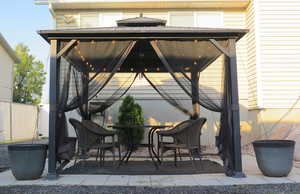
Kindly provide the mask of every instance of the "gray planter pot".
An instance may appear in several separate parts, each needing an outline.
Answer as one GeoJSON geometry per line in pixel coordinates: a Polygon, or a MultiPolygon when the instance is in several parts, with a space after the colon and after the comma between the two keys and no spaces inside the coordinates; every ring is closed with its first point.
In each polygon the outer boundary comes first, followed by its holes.
{"type": "Polygon", "coordinates": [[[8,145],[8,151],[11,165],[11,169],[13,174],[17,180],[31,180],[39,178],[41,176],[44,169],[46,156],[47,154],[47,145],[43,144],[16,144],[12,145],[8,145]]]}
{"type": "Polygon", "coordinates": [[[294,153],[295,141],[289,140],[260,140],[258,141],[254,141],[253,144],[254,149],[258,166],[259,168],[265,176],[276,177],[280,177],[287,176],[291,170],[293,165],[293,159],[294,153]]]}

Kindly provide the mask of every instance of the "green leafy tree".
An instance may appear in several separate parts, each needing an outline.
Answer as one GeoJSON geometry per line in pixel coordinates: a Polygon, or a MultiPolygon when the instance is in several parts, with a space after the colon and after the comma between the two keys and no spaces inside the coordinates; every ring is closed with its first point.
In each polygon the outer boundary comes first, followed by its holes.
{"type": "MultiPolygon", "coordinates": [[[[142,109],[140,105],[136,103],[135,102],[133,97],[131,96],[126,96],[123,101],[119,109],[118,124],[119,125],[124,125],[128,126],[135,125],[144,125],[144,118],[142,109]]],[[[120,139],[121,144],[126,145],[128,140],[128,134],[129,134],[127,130],[131,130],[132,132],[134,144],[138,144],[142,141],[144,134],[144,128],[125,128],[127,129],[122,129],[118,130],[118,134],[120,139]]]]}
{"type": "Polygon", "coordinates": [[[30,51],[28,47],[22,44],[18,44],[15,49],[16,54],[20,59],[21,63],[14,65],[14,80],[13,97],[13,101],[19,103],[32,104],[36,104],[40,103],[42,94],[42,88],[46,78],[45,77],[46,73],[44,70],[44,64],[29,53],[30,51]]]}

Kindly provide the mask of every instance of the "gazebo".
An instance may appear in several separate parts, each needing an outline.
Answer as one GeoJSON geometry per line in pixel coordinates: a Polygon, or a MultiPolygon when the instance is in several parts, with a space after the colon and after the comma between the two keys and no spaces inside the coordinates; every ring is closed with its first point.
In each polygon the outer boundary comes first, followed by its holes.
{"type": "Polygon", "coordinates": [[[49,177],[57,177],[57,161],[68,161],[71,148],[67,137],[65,113],[71,110],[78,109],[83,119],[90,119],[91,114],[104,111],[123,96],[130,87],[138,73],[143,74],[148,81],[163,98],[183,112],[187,113],[193,118],[199,117],[199,109],[200,105],[209,110],[221,113],[221,124],[216,142],[219,152],[224,164],[226,175],[234,177],[243,177],[241,155],[239,105],[236,54],[236,42],[248,32],[244,29],[203,28],[195,27],[174,27],[166,26],[166,20],[141,17],[119,20],[116,27],[44,30],[38,32],[51,46],[50,71],[50,93],[49,138],[49,146],[48,173],[49,177]],[[214,75],[224,77],[222,97],[218,102],[208,96],[199,86],[199,78],[202,72],[221,55],[224,56],[224,75],[214,75]],[[180,106],[172,96],[157,86],[146,73],[163,73],[169,73],[174,80],[190,98],[193,106],[192,113],[184,107],[180,106]],[[97,94],[101,94],[102,90],[116,73],[136,73],[130,79],[129,84],[121,89],[117,88],[117,92],[101,103],[90,103],[97,94]]]}

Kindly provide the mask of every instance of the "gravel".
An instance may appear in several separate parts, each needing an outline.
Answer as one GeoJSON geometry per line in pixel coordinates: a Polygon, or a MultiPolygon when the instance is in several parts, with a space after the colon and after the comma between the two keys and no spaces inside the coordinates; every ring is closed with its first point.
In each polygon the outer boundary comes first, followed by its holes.
{"type": "Polygon", "coordinates": [[[227,194],[231,193],[240,194],[251,194],[255,193],[260,194],[280,193],[281,194],[294,193],[298,193],[300,190],[300,184],[292,183],[288,183],[286,184],[250,185],[239,185],[209,186],[177,186],[163,187],[125,186],[90,186],[74,185],[70,186],[64,185],[49,185],[45,186],[35,185],[27,185],[5,186],[0,187],[0,193],[4,194],[8,194],[12,193],[17,194],[23,194],[40,193],[47,194],[72,193],[76,194],[95,193],[99,194],[118,193],[120,194],[125,193],[150,194],[195,194],[199,193],[204,194],[227,194]]]}

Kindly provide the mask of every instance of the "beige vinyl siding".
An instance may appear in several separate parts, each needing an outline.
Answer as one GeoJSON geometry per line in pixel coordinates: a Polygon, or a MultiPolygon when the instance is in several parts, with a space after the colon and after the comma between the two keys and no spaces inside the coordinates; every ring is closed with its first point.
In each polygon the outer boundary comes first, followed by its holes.
{"type": "Polygon", "coordinates": [[[249,31],[245,38],[246,38],[247,48],[247,56],[248,54],[247,60],[247,64],[248,76],[247,74],[248,80],[248,92],[249,90],[248,96],[248,100],[249,108],[255,108],[258,106],[257,99],[257,73],[257,69],[256,48],[257,50],[256,41],[256,29],[255,16],[256,18],[253,0],[249,5],[246,10],[246,28],[250,30],[249,31]]]}
{"type": "Polygon", "coordinates": [[[55,27],[56,29],[69,28],[76,28],[80,27],[80,15],[78,11],[57,11],[54,17],[55,21],[55,27]]]}
{"type": "MultiPolygon", "coordinates": [[[[238,72],[238,83],[239,95],[240,103],[244,106],[248,107],[248,92],[249,88],[248,87],[249,83],[248,79],[247,60],[247,39],[248,38],[244,37],[238,41],[236,47],[237,62],[238,72]]],[[[239,11],[225,11],[224,14],[224,27],[227,28],[246,28],[246,16],[245,11],[241,10],[239,11]]]]}
{"type": "MultiPolygon", "coordinates": [[[[127,94],[132,95],[137,99],[142,100],[150,100],[148,99],[155,100],[162,99],[160,95],[149,85],[145,78],[144,78],[139,75],[136,80],[127,94]]],[[[182,98],[186,98],[187,96],[182,92],[181,88],[174,83],[173,79],[169,74],[165,73],[148,73],[146,74],[149,78],[152,77],[165,85],[168,85],[168,92],[176,96],[177,97],[182,98]]],[[[106,88],[105,93],[106,91],[106,95],[109,95],[111,89],[115,88],[115,89],[119,87],[121,82],[120,81],[124,82],[128,81],[126,85],[130,85],[129,84],[128,80],[132,80],[128,78],[129,74],[127,73],[119,73],[121,74],[117,74],[110,84],[110,86],[106,88]]]]}
{"type": "Polygon", "coordinates": [[[300,1],[296,0],[288,0],[284,1],[276,0],[260,0],[258,3],[258,16],[259,18],[258,23],[260,43],[261,76],[262,86],[262,92],[263,108],[287,108],[291,107],[298,97],[300,93],[300,13],[300,1]]]}
{"type": "Polygon", "coordinates": [[[97,27],[99,26],[99,16],[98,12],[80,12],[79,16],[80,18],[80,27],[84,28],[97,27]]]}

